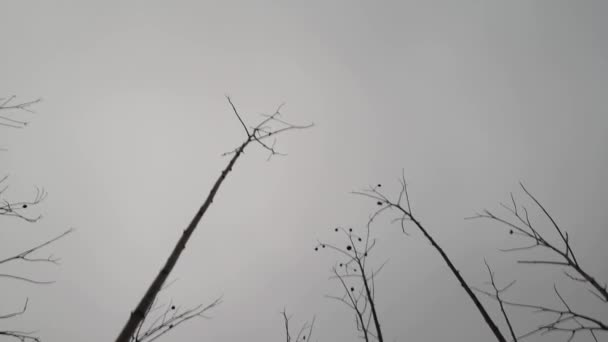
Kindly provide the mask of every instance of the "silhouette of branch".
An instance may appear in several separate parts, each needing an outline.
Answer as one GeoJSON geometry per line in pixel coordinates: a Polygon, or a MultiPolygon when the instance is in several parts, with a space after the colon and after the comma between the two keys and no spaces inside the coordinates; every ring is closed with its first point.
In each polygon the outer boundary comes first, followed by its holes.
{"type": "Polygon", "coordinates": [[[501,288],[498,288],[495,282],[495,275],[491,268],[485,259],[484,260],[490,279],[489,284],[491,285],[494,291],[492,293],[472,287],[475,290],[479,292],[489,296],[493,298],[498,302],[501,313],[507,325],[512,338],[512,342],[517,342],[518,338],[514,331],[514,329],[505,308],[505,304],[501,297],[501,294],[509,289],[517,281],[513,281],[501,288]]]}
{"type": "MultiPolygon", "coordinates": [[[[34,336],[30,336],[35,332],[28,332],[8,330],[3,330],[5,331],[0,330],[0,336],[4,336],[18,340],[23,342],[28,341],[36,342],[40,342],[39,338],[34,336]]],[[[0,319],[8,319],[19,316],[23,315],[27,311],[29,300],[30,299],[26,298],[23,308],[19,311],[14,312],[2,315],[0,315],[0,319]]]]}
{"type": "MultiPolygon", "coordinates": [[[[8,176],[3,176],[0,180],[0,216],[13,217],[29,222],[37,222],[42,216],[33,216],[28,213],[29,209],[43,201],[46,197],[46,192],[42,189],[37,188],[35,199],[28,201],[13,201],[3,198],[8,188],[7,182],[8,176]]],[[[15,96],[11,96],[7,98],[0,99],[0,127],[22,128],[28,125],[27,120],[17,119],[12,115],[12,111],[34,113],[30,107],[42,100],[39,99],[31,101],[21,102],[17,101],[15,96]]],[[[55,242],[71,232],[72,228],[65,232],[51,239],[46,241],[15,255],[0,260],[0,267],[13,262],[38,263],[45,263],[58,264],[60,260],[51,255],[45,258],[42,258],[33,256],[36,252],[55,242]]],[[[40,338],[33,336],[34,332],[11,330],[0,330],[0,336],[2,336],[23,342],[39,342],[40,338]]],[[[26,276],[21,276],[10,274],[1,273],[0,278],[5,278],[35,284],[49,284],[53,281],[39,281],[26,276]]],[[[26,298],[23,308],[19,311],[0,314],[0,320],[7,320],[25,314],[28,308],[29,298],[26,298]]],[[[4,152],[6,149],[0,148],[4,152]]]]}
{"type": "Polygon", "coordinates": [[[26,298],[26,300],[22,309],[19,311],[14,312],[2,315],[0,315],[0,319],[7,319],[22,315],[23,314],[26,312],[29,300],[29,298],[26,298]]]}
{"type": "MultiPolygon", "coordinates": [[[[16,101],[16,96],[11,96],[7,98],[0,98],[0,111],[9,111],[13,110],[24,111],[31,113],[34,113],[30,107],[35,104],[39,103],[42,99],[38,99],[31,101],[20,102],[16,101]]],[[[23,120],[19,120],[15,119],[7,114],[8,115],[0,115],[0,126],[12,128],[22,128],[27,126],[28,122],[23,120]]]]}
{"type": "MultiPolygon", "coordinates": [[[[311,340],[313,330],[315,321],[315,317],[313,316],[311,323],[305,322],[300,328],[295,338],[294,342],[303,342],[307,340],[311,340]]],[[[292,342],[292,336],[290,328],[289,323],[291,316],[288,316],[285,308],[281,313],[284,323],[285,334],[286,338],[286,342],[292,342]]]]}
{"type": "Polygon", "coordinates": [[[482,293],[498,301],[502,305],[531,309],[539,313],[545,313],[554,315],[553,320],[517,337],[517,339],[523,339],[539,333],[542,334],[560,332],[570,334],[568,341],[571,341],[577,333],[585,332],[589,333],[593,338],[597,340],[595,333],[601,331],[608,332],[608,324],[598,319],[573,310],[558,290],[555,283],[553,287],[556,296],[564,307],[564,309],[557,309],[535,304],[529,304],[507,301],[497,296],[497,294],[479,290],[482,293]]]}
{"type": "MultiPolygon", "coordinates": [[[[246,129],[247,137],[238,147],[230,152],[225,153],[224,155],[232,155],[232,157],[214,184],[207,197],[196,213],[188,226],[183,232],[164,265],[151,284],[135,309],[131,314],[116,340],[116,342],[129,342],[133,337],[152,306],[160,290],[179,259],[189,240],[202,218],[210,206],[225,179],[232,170],[239,157],[243,154],[246,147],[252,142],[257,143],[266,149],[270,151],[271,155],[277,154],[275,150],[264,144],[263,140],[271,136],[275,136],[288,131],[308,128],[313,126],[313,124],[303,126],[288,124],[277,118],[280,114],[280,106],[275,113],[267,117],[250,131],[246,129]]],[[[244,121],[229,96],[228,101],[234,113],[243,127],[247,128],[244,121]]]]}
{"type": "Polygon", "coordinates": [[[370,238],[370,226],[373,220],[373,216],[368,222],[364,236],[358,235],[350,228],[336,227],[334,231],[343,234],[347,241],[346,247],[342,248],[329,243],[319,241],[315,247],[315,251],[326,248],[335,252],[344,259],[337,267],[333,265],[331,279],[338,279],[343,291],[343,296],[325,296],[343,303],[355,312],[355,327],[361,334],[361,338],[368,342],[372,339],[382,342],[383,338],[380,322],[376,308],[375,295],[375,278],[387,262],[376,270],[368,268],[366,264],[367,259],[377,240],[370,238]],[[369,328],[373,322],[373,329],[369,328]]]}
{"type": "Polygon", "coordinates": [[[424,236],[429,241],[433,247],[440,255],[444,261],[472,301],[482,316],[485,322],[491,330],[498,341],[502,342],[506,342],[506,339],[483,305],[479,300],[469,285],[462,276],[459,271],[443,249],[430,234],[429,232],[414,215],[412,209],[406,181],[403,171],[399,181],[401,188],[399,194],[396,200],[390,200],[388,196],[381,191],[381,183],[375,186],[371,186],[367,189],[360,191],[352,192],[355,194],[374,200],[379,208],[374,214],[373,217],[382,212],[389,211],[396,211],[399,215],[397,221],[400,222],[403,233],[406,233],[405,222],[411,222],[424,236]]]}
{"type": "Polygon", "coordinates": [[[41,342],[41,340],[37,337],[31,335],[35,333],[35,332],[12,331],[11,331],[0,331],[0,336],[4,336],[15,339],[22,342],[28,342],[26,341],[35,342],[41,342]]]}
{"type": "Polygon", "coordinates": [[[564,266],[579,275],[575,276],[565,271],[568,278],[584,283],[587,283],[594,294],[604,302],[608,302],[608,292],[606,284],[601,285],[594,277],[583,268],[577,259],[574,252],[567,232],[560,227],[546,209],[526,188],[521,182],[520,184],[521,188],[548,220],[557,234],[560,246],[549,238],[532,224],[526,207],[518,205],[512,193],[511,196],[512,206],[501,204],[513,217],[512,221],[494,214],[487,209],[480,213],[466,219],[489,219],[502,224],[508,228],[511,235],[516,235],[528,240],[532,240],[532,245],[502,250],[508,252],[527,250],[539,248],[547,250],[561,260],[519,260],[518,263],[525,264],[545,265],[564,266]]]}
{"type": "Polygon", "coordinates": [[[5,176],[0,179],[0,216],[5,216],[16,217],[31,223],[38,221],[43,216],[39,215],[33,217],[26,214],[29,209],[43,201],[47,196],[45,189],[36,188],[36,194],[33,200],[27,201],[9,201],[1,197],[9,187],[5,184],[9,176],[5,176]]]}
{"type": "Polygon", "coordinates": [[[179,325],[194,318],[210,318],[205,314],[210,310],[221,304],[221,297],[206,305],[200,304],[194,307],[184,310],[179,306],[174,305],[172,301],[165,305],[153,306],[144,319],[138,328],[136,333],[131,340],[133,342],[150,342],[155,340],[166,334],[179,325]],[[145,323],[148,318],[150,314],[155,311],[159,311],[159,315],[148,324],[145,323]],[[147,325],[145,329],[143,327],[147,325]]]}
{"type": "MultiPolygon", "coordinates": [[[[41,262],[46,263],[58,264],[59,259],[53,257],[52,255],[46,258],[42,258],[32,257],[31,255],[49,245],[64,237],[74,230],[70,229],[55,237],[15,255],[0,260],[0,265],[4,265],[12,262],[19,261],[30,263],[37,263],[41,262]]],[[[34,341],[38,342],[41,340],[38,337],[32,336],[33,332],[27,332],[7,330],[1,330],[0,335],[13,338],[23,342],[28,341],[34,341]]],[[[51,284],[54,281],[44,281],[34,280],[28,277],[19,276],[10,274],[0,274],[0,278],[6,278],[39,285],[51,284]]],[[[22,315],[27,311],[29,300],[30,299],[26,298],[23,308],[19,311],[12,312],[7,314],[0,315],[0,320],[7,319],[22,315]]]]}
{"type": "Polygon", "coordinates": [[[34,258],[28,257],[33,253],[47,246],[69,234],[74,230],[69,228],[68,230],[59,235],[40,244],[33,247],[13,256],[0,260],[0,265],[13,261],[20,260],[27,262],[47,262],[55,264],[58,264],[60,259],[55,258],[51,255],[46,258],[34,258]]]}

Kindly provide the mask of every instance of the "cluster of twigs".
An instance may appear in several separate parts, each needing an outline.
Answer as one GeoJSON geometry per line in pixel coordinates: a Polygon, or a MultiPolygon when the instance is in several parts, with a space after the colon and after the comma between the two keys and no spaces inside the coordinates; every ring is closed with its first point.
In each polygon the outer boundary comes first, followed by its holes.
{"type": "Polygon", "coordinates": [[[332,275],[330,279],[338,280],[344,294],[338,296],[328,295],[327,297],[338,301],[344,304],[354,312],[356,330],[360,333],[360,337],[367,342],[374,340],[381,342],[384,340],[375,301],[375,279],[384,266],[386,262],[375,270],[367,266],[367,260],[377,241],[370,236],[370,226],[373,220],[373,216],[368,222],[364,235],[358,235],[352,228],[336,227],[334,231],[341,234],[345,237],[346,243],[344,247],[321,241],[315,247],[315,251],[326,248],[335,252],[339,255],[341,260],[332,267],[332,275]]]}
{"type": "MultiPolygon", "coordinates": [[[[28,211],[46,198],[46,192],[42,189],[36,189],[36,194],[33,200],[27,201],[14,201],[3,198],[8,188],[7,182],[8,176],[5,176],[0,179],[0,216],[15,218],[32,223],[37,222],[41,217],[40,215],[34,216],[29,215],[28,211]]],[[[36,253],[72,232],[72,228],[68,230],[50,239],[14,255],[0,259],[0,266],[18,262],[25,263],[45,263],[58,265],[60,260],[52,255],[45,257],[37,257],[36,253]]],[[[30,108],[33,104],[40,102],[40,99],[26,102],[16,102],[16,97],[12,96],[5,99],[0,99],[0,111],[8,111],[12,110],[32,112],[30,108]]],[[[24,342],[39,342],[40,338],[34,335],[36,331],[0,330],[0,335],[18,340],[24,342]]],[[[40,285],[50,284],[54,281],[39,280],[26,276],[4,273],[0,273],[0,278],[7,279],[40,285]]],[[[10,116],[6,115],[0,115],[0,126],[12,128],[22,128],[27,125],[27,121],[17,120],[10,116]]],[[[27,297],[22,308],[12,312],[0,314],[0,320],[8,320],[24,315],[28,308],[29,300],[27,297]]]]}
{"type": "Polygon", "coordinates": [[[289,323],[292,317],[288,315],[285,309],[281,313],[284,321],[284,325],[286,342],[303,342],[311,340],[313,330],[315,322],[315,318],[314,315],[310,323],[306,322],[302,325],[295,336],[292,336],[290,325],[289,323]]]}
{"type": "MultiPolygon", "coordinates": [[[[52,255],[45,257],[39,257],[33,256],[33,254],[62,238],[72,232],[72,229],[70,229],[57,236],[19,253],[0,260],[0,266],[13,262],[40,263],[48,263],[56,265],[59,265],[60,260],[52,255]]],[[[40,341],[38,337],[32,336],[36,332],[8,330],[0,331],[0,336],[12,337],[21,341],[40,341]]],[[[27,276],[21,276],[10,274],[0,273],[0,278],[4,278],[40,285],[44,285],[53,283],[53,281],[47,281],[37,280],[27,276]]],[[[14,318],[23,315],[27,311],[29,300],[30,299],[26,298],[23,306],[20,310],[0,315],[0,320],[14,318]]]]}
{"type": "MultiPolygon", "coordinates": [[[[22,102],[16,101],[16,96],[13,95],[7,98],[0,98],[0,111],[9,111],[13,110],[20,111],[25,111],[30,113],[34,113],[30,107],[35,104],[39,103],[42,99],[37,99],[35,100],[22,102]]],[[[27,126],[28,122],[22,119],[16,119],[10,115],[0,115],[0,126],[12,128],[23,128],[27,126]]]]}
{"type": "Polygon", "coordinates": [[[34,206],[40,203],[46,198],[47,194],[44,189],[36,188],[36,193],[33,199],[28,201],[13,201],[3,198],[3,196],[8,188],[7,182],[8,176],[0,177],[0,216],[11,216],[19,218],[29,222],[36,222],[42,217],[41,215],[31,216],[27,214],[28,209],[30,209],[34,206]]]}
{"type": "Polygon", "coordinates": [[[219,298],[207,305],[200,304],[193,307],[184,309],[180,306],[175,304],[171,301],[167,304],[154,304],[146,315],[146,318],[142,321],[135,334],[131,339],[132,342],[151,342],[159,338],[183,323],[195,318],[208,318],[207,313],[221,303],[221,298],[219,298]],[[156,313],[158,314],[154,317],[151,317],[156,313]]]}
{"type": "MultiPolygon", "coordinates": [[[[468,219],[487,219],[499,223],[508,228],[509,234],[519,237],[527,241],[526,245],[500,250],[504,252],[521,252],[539,249],[547,251],[556,258],[552,259],[528,259],[518,260],[518,263],[539,266],[562,267],[564,276],[582,285],[602,303],[608,304],[608,293],[606,284],[602,284],[592,275],[584,269],[575,255],[568,232],[559,226],[556,221],[544,206],[520,183],[521,189],[548,221],[557,238],[549,238],[537,225],[532,223],[531,215],[527,207],[518,203],[512,193],[510,197],[511,205],[500,204],[511,215],[511,219],[505,218],[486,210],[468,219]]],[[[587,333],[597,342],[599,332],[608,333],[608,323],[597,317],[593,317],[572,308],[558,290],[557,285],[553,283],[553,290],[563,309],[553,308],[541,305],[508,301],[500,295],[513,285],[515,281],[502,288],[498,288],[494,281],[494,273],[487,265],[493,292],[477,290],[496,300],[499,304],[503,316],[510,330],[513,340],[517,341],[536,334],[557,333],[566,333],[570,342],[577,334],[587,333]],[[511,325],[505,306],[526,308],[552,316],[550,321],[518,336],[511,325]]]]}

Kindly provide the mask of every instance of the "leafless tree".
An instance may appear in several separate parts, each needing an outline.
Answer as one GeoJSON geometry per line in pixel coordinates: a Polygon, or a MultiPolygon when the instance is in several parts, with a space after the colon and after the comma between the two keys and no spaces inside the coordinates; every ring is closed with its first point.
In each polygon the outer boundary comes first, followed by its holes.
{"type": "Polygon", "coordinates": [[[262,120],[255,126],[248,126],[229,97],[227,98],[232,110],[245,131],[246,137],[242,143],[235,149],[223,155],[232,156],[227,165],[223,170],[201,206],[176,244],[163,267],[153,281],[135,309],[131,314],[115,342],[129,342],[134,335],[151,308],[160,290],[176,264],[187,243],[201,219],[210,206],[224,180],[233,169],[236,162],[250,144],[257,144],[269,152],[269,160],[272,156],[281,154],[275,148],[276,140],[272,140],[278,135],[289,131],[310,128],[314,124],[304,125],[294,125],[289,123],[281,118],[281,106],[272,114],[264,114],[262,120]]]}
{"type": "Polygon", "coordinates": [[[408,234],[405,226],[408,222],[417,228],[430,243],[456,278],[474,304],[478,311],[482,316],[486,324],[490,329],[494,335],[497,341],[504,342],[508,341],[503,334],[475,293],[473,288],[469,285],[448,255],[429,231],[413,213],[404,174],[403,171],[399,181],[401,187],[400,191],[396,199],[392,199],[383,192],[381,184],[370,186],[366,190],[354,192],[354,194],[360,195],[374,200],[379,208],[371,217],[375,217],[386,212],[395,212],[397,215],[393,222],[398,222],[404,234],[408,234]]]}
{"type": "MultiPolygon", "coordinates": [[[[511,340],[516,342],[536,334],[559,333],[566,334],[568,341],[572,341],[577,335],[586,334],[598,342],[600,334],[608,334],[608,323],[605,318],[594,316],[575,308],[558,289],[557,284],[553,284],[552,288],[560,307],[555,307],[530,303],[523,303],[505,299],[507,290],[514,286],[515,280],[500,286],[497,281],[495,273],[486,261],[486,266],[489,276],[488,284],[492,290],[479,289],[468,284],[462,276],[446,252],[413,213],[405,179],[402,173],[400,181],[401,189],[396,199],[392,199],[383,192],[381,184],[354,193],[374,200],[379,208],[374,212],[372,219],[385,212],[398,213],[392,222],[398,222],[404,234],[409,234],[405,226],[412,225],[418,229],[440,255],[445,263],[473,302],[498,341],[507,341],[505,336],[475,293],[479,293],[495,299],[511,340]],[[551,320],[529,331],[518,334],[508,312],[509,307],[529,309],[535,312],[547,315],[551,320]]],[[[607,284],[601,282],[583,267],[576,255],[567,231],[561,228],[537,198],[530,193],[524,185],[520,184],[525,196],[545,219],[554,234],[550,236],[540,228],[540,224],[533,222],[531,213],[527,207],[517,202],[512,193],[509,205],[500,203],[510,217],[504,217],[487,210],[466,219],[487,219],[507,227],[508,233],[525,241],[524,245],[500,250],[509,253],[543,250],[548,252],[554,258],[540,259],[522,259],[517,262],[521,264],[563,268],[563,277],[581,285],[603,305],[608,305],[607,284]]]]}
{"type": "Polygon", "coordinates": [[[355,326],[361,338],[368,342],[375,340],[380,342],[384,341],[375,298],[375,280],[377,275],[383,268],[386,262],[375,270],[367,264],[367,260],[376,245],[376,240],[370,236],[370,226],[375,218],[375,214],[369,220],[364,234],[359,235],[350,228],[338,227],[333,230],[345,237],[345,245],[341,246],[319,240],[314,251],[325,249],[335,252],[340,256],[340,260],[331,268],[332,274],[331,279],[339,281],[343,294],[338,296],[328,295],[327,297],[338,301],[344,304],[354,312],[355,326]]]}
{"type": "MultiPolygon", "coordinates": [[[[37,222],[42,216],[29,214],[30,210],[46,198],[46,192],[42,189],[36,189],[36,194],[32,200],[11,200],[6,197],[8,176],[3,176],[0,180],[0,216],[3,216],[6,220],[16,219],[32,223],[37,222]]],[[[38,257],[39,251],[45,248],[72,232],[72,228],[60,234],[40,243],[19,253],[12,255],[3,257],[0,261],[0,267],[20,262],[25,264],[44,263],[58,265],[60,260],[52,255],[45,257],[38,257]]],[[[26,111],[31,112],[30,106],[41,101],[37,100],[24,102],[17,102],[15,95],[5,99],[0,99],[0,109],[3,113],[0,117],[0,126],[7,128],[22,128],[27,125],[27,121],[15,118],[21,112],[26,111]]],[[[0,330],[0,336],[6,336],[23,342],[28,341],[40,341],[39,337],[35,336],[35,331],[0,330]]],[[[11,274],[13,273],[0,273],[0,278],[40,285],[50,284],[54,281],[42,280],[36,279],[30,276],[11,274]]],[[[21,309],[6,313],[0,313],[0,320],[7,320],[15,318],[25,314],[28,308],[29,300],[27,297],[21,309]]]]}
{"type": "MultiPolygon", "coordinates": [[[[601,284],[596,277],[586,270],[576,256],[568,232],[561,227],[554,218],[535,196],[530,193],[524,185],[520,183],[521,188],[533,207],[542,215],[554,234],[550,236],[542,227],[542,223],[533,222],[531,209],[518,202],[512,193],[510,197],[510,204],[500,203],[509,215],[506,217],[500,216],[488,210],[479,213],[468,219],[487,219],[498,223],[507,228],[508,233],[524,241],[524,245],[500,250],[509,253],[517,253],[543,250],[549,253],[553,258],[531,259],[524,259],[518,260],[519,264],[562,268],[563,276],[582,286],[603,305],[608,305],[608,293],[606,283],[601,284]]],[[[598,342],[598,334],[608,334],[608,322],[605,318],[595,317],[574,308],[559,291],[555,282],[552,287],[561,308],[505,300],[502,294],[516,282],[514,281],[499,289],[494,281],[494,272],[487,266],[493,291],[478,290],[496,300],[507,323],[514,342],[536,334],[557,333],[565,333],[568,337],[568,341],[573,340],[577,335],[586,333],[598,342]],[[508,317],[505,306],[525,308],[547,315],[551,318],[548,322],[520,335],[516,335],[508,317]]]]}

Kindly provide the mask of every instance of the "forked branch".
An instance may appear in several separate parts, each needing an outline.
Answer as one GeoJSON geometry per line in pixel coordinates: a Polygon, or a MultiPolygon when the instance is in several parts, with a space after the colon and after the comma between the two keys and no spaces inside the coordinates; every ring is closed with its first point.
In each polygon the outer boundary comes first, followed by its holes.
{"type": "Polygon", "coordinates": [[[34,216],[28,213],[31,209],[33,207],[37,205],[47,198],[47,194],[44,189],[36,188],[36,193],[33,199],[28,201],[13,201],[3,198],[4,193],[7,191],[8,187],[7,183],[8,176],[0,177],[0,216],[15,217],[31,223],[38,221],[43,216],[39,215],[34,216]]]}
{"type": "Polygon", "coordinates": [[[178,326],[185,322],[195,318],[209,318],[207,315],[210,310],[221,304],[221,298],[219,298],[207,305],[200,304],[194,307],[185,309],[171,302],[164,305],[153,306],[146,316],[146,318],[138,328],[136,333],[131,340],[133,342],[151,342],[168,333],[178,326]],[[150,317],[154,312],[158,312],[155,318],[150,317]],[[150,322],[146,322],[148,319],[150,322]]]}
{"type": "Polygon", "coordinates": [[[285,309],[281,313],[284,323],[285,334],[286,342],[301,342],[310,341],[311,339],[315,321],[314,315],[311,322],[306,322],[302,325],[298,331],[297,335],[295,335],[295,340],[292,334],[290,324],[291,316],[288,315],[285,309]]]}

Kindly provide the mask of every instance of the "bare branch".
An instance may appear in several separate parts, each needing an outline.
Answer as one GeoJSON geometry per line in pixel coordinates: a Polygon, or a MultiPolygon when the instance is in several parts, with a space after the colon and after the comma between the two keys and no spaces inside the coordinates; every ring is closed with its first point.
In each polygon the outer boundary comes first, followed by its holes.
{"type": "MultiPolygon", "coordinates": [[[[12,110],[29,112],[30,113],[35,113],[29,108],[33,105],[39,103],[42,99],[37,99],[32,101],[16,102],[16,96],[11,96],[7,98],[0,98],[0,111],[6,111],[8,112],[12,110]]],[[[8,115],[0,115],[0,126],[11,128],[23,128],[27,126],[28,122],[24,120],[19,120],[12,117],[8,115]]]]}
{"type": "Polygon", "coordinates": [[[249,138],[250,134],[250,133],[248,129],[237,110],[231,99],[227,94],[226,97],[226,98],[233,110],[239,121],[245,130],[246,133],[249,138]]]}
{"type": "Polygon", "coordinates": [[[367,342],[373,339],[382,342],[383,338],[380,322],[376,308],[374,285],[375,276],[383,268],[385,263],[376,271],[367,268],[366,261],[375,244],[375,239],[370,239],[370,224],[373,220],[372,216],[366,227],[365,235],[357,235],[352,228],[334,228],[334,232],[341,232],[347,241],[346,248],[341,248],[329,243],[319,242],[315,249],[327,248],[336,252],[345,259],[332,269],[333,274],[329,279],[338,279],[343,291],[343,296],[326,296],[343,303],[354,312],[356,329],[361,333],[361,337],[367,342]],[[373,329],[369,328],[373,322],[373,329]]]}
{"type": "Polygon", "coordinates": [[[519,260],[518,263],[525,264],[548,265],[562,266],[573,272],[565,274],[568,278],[577,280],[582,283],[586,283],[595,291],[590,291],[598,296],[604,302],[608,302],[608,292],[607,288],[599,283],[593,276],[583,269],[576,257],[567,232],[563,230],[536,197],[529,192],[522,183],[519,184],[525,193],[549,221],[556,232],[559,239],[560,243],[555,243],[532,225],[527,209],[520,205],[519,207],[513,195],[511,194],[512,207],[501,204],[515,219],[520,225],[515,224],[506,219],[500,217],[487,210],[482,214],[477,215],[471,218],[478,218],[489,219],[505,225],[509,228],[509,233],[526,239],[532,240],[532,244],[524,247],[510,248],[503,251],[521,251],[537,248],[535,247],[547,249],[562,261],[552,260],[519,260]],[[574,276],[572,273],[577,273],[578,276],[574,276]],[[520,206],[523,210],[517,210],[520,206]]]}
{"type": "MultiPolygon", "coordinates": [[[[220,304],[222,303],[222,299],[221,296],[206,306],[201,304],[191,308],[183,310],[179,307],[170,302],[168,305],[162,306],[156,309],[164,309],[148,326],[145,330],[141,328],[146,325],[143,321],[135,336],[130,340],[133,342],[150,342],[155,340],[166,334],[179,325],[194,318],[209,318],[206,313],[220,304]]],[[[146,314],[146,319],[149,317],[146,314]]]]}
{"type": "Polygon", "coordinates": [[[58,264],[59,259],[53,257],[52,255],[46,258],[30,258],[29,255],[47,246],[69,234],[75,230],[73,229],[68,229],[68,230],[57,236],[40,244],[35,246],[16,255],[0,260],[0,264],[2,264],[17,260],[20,260],[28,262],[47,262],[55,264],[58,264]]]}
{"type": "Polygon", "coordinates": [[[500,297],[501,293],[505,291],[513,285],[516,281],[513,281],[501,289],[498,288],[495,282],[494,277],[494,273],[485,259],[484,260],[490,278],[490,282],[494,290],[494,298],[498,301],[501,312],[505,321],[507,325],[512,338],[512,341],[517,342],[518,339],[515,333],[511,322],[506,312],[503,301],[500,297]]]}
{"type": "MultiPolygon", "coordinates": [[[[303,342],[307,340],[311,340],[313,330],[315,321],[315,316],[313,316],[311,323],[305,322],[300,328],[295,338],[294,342],[303,342]]],[[[286,338],[286,342],[292,342],[292,337],[291,330],[289,324],[291,317],[292,316],[288,316],[285,308],[281,313],[284,322],[284,326],[286,338]]]]}

